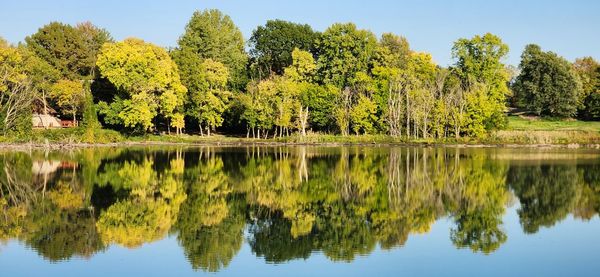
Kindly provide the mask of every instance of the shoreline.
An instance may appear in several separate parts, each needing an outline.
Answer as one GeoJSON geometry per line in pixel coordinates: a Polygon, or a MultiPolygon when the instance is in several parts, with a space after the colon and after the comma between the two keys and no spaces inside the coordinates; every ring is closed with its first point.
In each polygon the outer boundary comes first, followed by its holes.
{"type": "Polygon", "coordinates": [[[129,141],[105,143],[79,143],[57,142],[41,143],[35,142],[13,143],[0,143],[0,150],[46,149],[52,150],[86,148],[107,147],[132,147],[165,146],[200,147],[212,146],[213,147],[244,147],[259,146],[266,147],[289,146],[334,147],[346,147],[350,146],[371,147],[446,147],[469,148],[540,148],[585,149],[600,149],[600,144],[594,143],[590,144],[572,143],[567,144],[551,143],[533,143],[529,144],[525,143],[521,144],[511,143],[453,143],[419,142],[292,142],[270,141],[254,141],[243,140],[239,141],[172,142],[166,141],[129,141]]]}

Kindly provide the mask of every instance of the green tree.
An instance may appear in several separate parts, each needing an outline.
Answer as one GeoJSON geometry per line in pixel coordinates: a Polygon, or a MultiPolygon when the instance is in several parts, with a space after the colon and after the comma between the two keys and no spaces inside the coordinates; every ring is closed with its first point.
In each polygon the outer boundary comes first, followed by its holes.
{"type": "Polygon", "coordinates": [[[270,129],[275,125],[275,131],[274,136],[278,136],[289,135],[290,130],[296,127],[300,103],[299,97],[303,84],[295,82],[284,76],[272,76],[271,78],[260,81],[249,88],[249,94],[243,96],[245,110],[243,116],[250,128],[258,127],[259,131],[259,137],[266,137],[270,129]]]}
{"type": "Polygon", "coordinates": [[[107,122],[113,124],[120,124],[126,127],[137,128],[143,131],[150,130],[154,125],[152,121],[156,115],[160,104],[162,104],[161,112],[164,117],[172,116],[172,112],[180,108],[186,95],[187,89],[181,84],[176,64],[172,60],[164,49],[154,45],[135,38],[130,38],[121,42],[105,44],[99,54],[97,64],[102,76],[111,82],[119,91],[111,103],[99,102],[100,113],[104,115],[107,122]]]}
{"type": "Polygon", "coordinates": [[[464,130],[468,135],[475,136],[483,136],[487,130],[505,127],[506,121],[504,113],[506,97],[509,93],[507,84],[509,80],[509,76],[502,61],[508,52],[508,46],[502,42],[501,38],[489,33],[482,36],[477,35],[470,39],[461,38],[455,42],[452,50],[452,54],[456,61],[453,68],[453,73],[457,75],[461,81],[461,84],[464,90],[469,91],[475,87],[479,87],[479,97],[473,98],[471,100],[467,99],[468,112],[467,113],[468,120],[464,130]]]}
{"type": "Polygon", "coordinates": [[[573,64],[573,66],[582,84],[582,94],[579,99],[580,103],[578,115],[582,118],[590,120],[596,120],[600,119],[600,64],[591,57],[578,58],[573,64]]]}
{"type": "Polygon", "coordinates": [[[60,79],[61,73],[56,69],[44,60],[40,58],[27,47],[21,44],[17,49],[23,58],[24,70],[28,78],[31,82],[31,85],[35,91],[34,103],[33,104],[35,112],[40,112],[43,114],[47,113],[48,104],[47,97],[53,84],[60,79]]]}
{"type": "Polygon", "coordinates": [[[92,74],[95,65],[96,57],[102,45],[106,42],[112,41],[110,36],[106,30],[98,28],[88,22],[79,24],[75,27],[65,24],[57,22],[52,22],[40,28],[35,34],[25,38],[26,45],[39,57],[60,71],[63,77],[71,80],[89,78],[92,74]]]}
{"type": "Polygon", "coordinates": [[[190,95],[192,108],[190,111],[191,115],[198,120],[200,131],[202,135],[204,125],[209,136],[210,132],[216,128],[221,126],[223,122],[223,116],[229,100],[230,94],[227,88],[227,82],[229,75],[229,70],[222,63],[207,58],[201,65],[201,73],[205,83],[205,87],[203,90],[190,95]]]}
{"type": "Polygon", "coordinates": [[[585,109],[583,114],[583,118],[590,120],[600,120],[600,89],[598,92],[592,93],[585,98],[585,109]]]}
{"type": "Polygon", "coordinates": [[[573,66],[582,84],[583,98],[590,94],[590,93],[595,92],[597,88],[600,84],[598,83],[600,80],[600,64],[593,58],[588,56],[588,57],[579,58],[574,61],[573,66]]]}
{"type": "MultiPolygon", "coordinates": [[[[85,59],[84,61],[86,65],[91,65],[89,72],[85,72],[93,77],[95,72],[96,64],[97,57],[103,45],[108,42],[113,42],[113,39],[110,34],[106,29],[100,28],[94,25],[91,22],[87,21],[86,22],[78,23],[75,27],[81,37],[85,51],[85,59]]],[[[89,75],[83,75],[85,77],[89,75]]]]}
{"type": "Polygon", "coordinates": [[[532,111],[539,115],[562,117],[571,117],[576,115],[580,96],[582,93],[581,84],[577,76],[570,63],[556,54],[551,52],[543,52],[539,46],[530,44],[525,47],[520,65],[521,72],[514,84],[514,89],[519,105],[532,111]]]}
{"type": "Polygon", "coordinates": [[[374,133],[374,128],[373,124],[377,119],[376,115],[377,108],[376,104],[369,98],[364,95],[360,95],[355,106],[353,106],[350,112],[350,117],[353,131],[358,135],[361,131],[365,134],[374,133]]]}
{"type": "Polygon", "coordinates": [[[273,127],[276,114],[274,93],[276,93],[276,90],[270,88],[273,82],[269,80],[265,80],[260,82],[253,81],[248,84],[246,92],[238,95],[237,100],[242,108],[242,112],[240,119],[246,124],[247,130],[247,137],[249,137],[251,131],[253,137],[256,138],[266,137],[267,132],[273,127]]]}
{"type": "Polygon", "coordinates": [[[332,85],[325,85],[323,86],[315,84],[309,84],[302,87],[301,100],[302,106],[307,107],[309,111],[309,116],[308,120],[311,127],[316,130],[325,131],[333,131],[335,124],[335,119],[333,115],[336,100],[339,96],[340,92],[339,88],[332,85]]]}
{"type": "Polygon", "coordinates": [[[292,57],[291,65],[284,69],[285,76],[293,81],[298,82],[313,82],[316,72],[316,64],[314,59],[311,53],[307,51],[300,50],[299,48],[295,48],[291,53],[292,57]]]}
{"type": "Polygon", "coordinates": [[[320,79],[327,84],[332,84],[342,88],[349,85],[357,72],[367,72],[368,68],[377,46],[377,40],[374,34],[369,31],[359,29],[352,23],[341,24],[337,23],[330,26],[319,38],[316,44],[317,58],[317,69],[320,79]]]}
{"type": "Polygon", "coordinates": [[[177,50],[184,51],[189,51],[198,56],[201,60],[210,59],[224,64],[229,70],[229,85],[231,89],[238,90],[242,90],[247,82],[246,66],[248,58],[244,48],[245,42],[240,30],[233,22],[229,16],[222,14],[219,10],[213,9],[211,10],[195,11],[185,29],[185,33],[179,38],[177,50]]]}
{"type": "Polygon", "coordinates": [[[411,53],[410,47],[408,42],[406,38],[390,33],[383,33],[379,41],[375,54],[374,63],[375,66],[377,66],[392,68],[403,68],[407,63],[411,53]]]}
{"type": "Polygon", "coordinates": [[[254,61],[253,62],[258,64],[259,79],[267,77],[273,72],[280,75],[284,73],[284,69],[292,64],[293,58],[292,56],[295,49],[303,50],[309,52],[314,51],[314,43],[319,34],[306,24],[298,24],[281,20],[268,20],[264,26],[260,26],[255,29],[249,41],[251,48],[250,53],[254,61]]]}

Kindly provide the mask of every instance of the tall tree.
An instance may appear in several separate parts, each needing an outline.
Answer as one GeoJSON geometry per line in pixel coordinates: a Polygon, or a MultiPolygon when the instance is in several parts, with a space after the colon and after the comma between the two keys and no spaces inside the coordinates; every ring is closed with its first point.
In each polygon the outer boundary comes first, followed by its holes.
{"type": "Polygon", "coordinates": [[[87,71],[86,73],[93,75],[98,54],[103,44],[109,42],[113,42],[113,39],[110,34],[106,29],[100,28],[94,25],[91,22],[87,21],[86,22],[78,23],[75,27],[82,39],[85,52],[85,64],[91,65],[91,69],[89,73],[87,71]]]}
{"type": "Polygon", "coordinates": [[[578,58],[573,64],[573,66],[582,84],[582,93],[579,98],[580,104],[578,114],[581,118],[595,120],[600,119],[600,64],[591,57],[578,58]]]}
{"type": "Polygon", "coordinates": [[[569,62],[563,58],[552,52],[545,52],[537,45],[530,44],[525,47],[520,65],[521,72],[514,84],[514,91],[518,100],[519,105],[532,111],[539,115],[563,117],[571,117],[576,115],[578,106],[579,97],[582,91],[580,82],[574,70],[569,62]]]}
{"type": "Polygon", "coordinates": [[[296,48],[305,51],[314,52],[314,43],[319,34],[306,24],[299,24],[281,20],[268,20],[264,26],[259,26],[253,32],[249,42],[251,48],[250,53],[254,62],[258,64],[259,77],[267,77],[273,72],[280,75],[283,74],[285,68],[292,64],[292,53],[296,48]]]}
{"type": "Polygon", "coordinates": [[[582,90],[583,94],[581,98],[582,99],[589,95],[591,93],[595,91],[599,84],[600,78],[600,64],[593,58],[588,56],[588,57],[579,58],[574,61],[573,66],[582,84],[582,90]]]}
{"type": "Polygon", "coordinates": [[[472,101],[467,103],[469,107],[468,120],[465,131],[474,136],[481,136],[485,134],[487,130],[501,128],[505,125],[506,119],[504,114],[506,98],[509,92],[508,86],[509,76],[502,61],[509,51],[508,46],[502,42],[501,38],[489,33],[487,33],[482,36],[477,35],[470,39],[461,38],[455,42],[452,50],[452,54],[456,61],[453,72],[458,75],[465,90],[470,90],[475,87],[480,87],[481,89],[479,96],[471,99],[472,101]]]}
{"type": "Polygon", "coordinates": [[[63,78],[74,80],[88,78],[91,74],[95,65],[96,57],[103,43],[111,41],[110,36],[106,30],[98,28],[88,22],[80,24],[76,27],[57,22],[52,22],[40,28],[35,34],[25,38],[27,46],[38,56],[47,62],[61,72],[63,78]]]}
{"type": "Polygon", "coordinates": [[[408,61],[411,52],[409,44],[406,38],[390,33],[383,33],[378,43],[377,49],[375,53],[374,64],[379,66],[393,68],[401,68],[405,66],[408,61]]]}
{"type": "Polygon", "coordinates": [[[133,128],[138,128],[143,131],[150,130],[154,125],[152,121],[156,115],[160,104],[164,104],[161,109],[162,116],[169,116],[169,112],[181,109],[187,90],[181,83],[176,64],[171,59],[164,49],[139,39],[130,38],[121,42],[104,44],[98,58],[97,65],[103,78],[109,80],[119,91],[111,103],[100,102],[100,113],[105,114],[105,122],[112,124],[118,124],[133,128]],[[175,99],[176,104],[171,108],[165,109],[164,95],[173,95],[169,99],[175,99]]]}
{"type": "Polygon", "coordinates": [[[360,30],[352,23],[335,23],[328,28],[320,37],[317,41],[316,46],[316,50],[318,58],[317,63],[317,70],[321,80],[325,83],[335,85],[341,88],[351,85],[351,82],[357,72],[366,72],[373,57],[377,46],[377,40],[374,34],[367,30],[360,30]]]}
{"type": "Polygon", "coordinates": [[[9,46],[0,39],[0,129],[4,135],[11,133],[18,137],[24,137],[29,135],[32,126],[31,115],[31,103],[35,96],[35,92],[30,80],[27,75],[26,67],[23,60],[23,57],[16,48],[9,46]]]}
{"type": "Polygon", "coordinates": [[[237,95],[237,100],[242,108],[242,112],[240,119],[246,124],[247,130],[247,137],[249,137],[251,131],[253,137],[257,138],[265,137],[272,128],[275,123],[276,112],[275,97],[276,90],[270,88],[272,81],[268,79],[260,82],[255,81],[250,82],[247,87],[246,93],[240,94],[237,95]]]}
{"type": "Polygon", "coordinates": [[[213,10],[196,11],[186,26],[184,34],[179,38],[177,51],[190,51],[202,59],[210,59],[217,61],[226,65],[230,72],[229,81],[230,88],[237,90],[243,89],[247,81],[246,69],[248,58],[244,48],[245,42],[241,32],[228,15],[225,15],[218,10],[212,9],[213,10]]]}
{"type": "Polygon", "coordinates": [[[48,112],[48,106],[47,97],[53,84],[61,78],[61,73],[47,62],[40,58],[27,47],[21,45],[17,48],[23,59],[23,63],[25,72],[28,78],[31,82],[32,87],[35,92],[33,107],[34,105],[34,112],[45,114],[48,112]]]}
{"type": "Polygon", "coordinates": [[[210,132],[223,123],[223,114],[225,111],[230,95],[229,91],[227,89],[227,80],[229,77],[229,70],[221,63],[211,59],[207,59],[202,64],[202,73],[204,77],[206,85],[206,89],[202,92],[190,95],[191,102],[194,107],[195,116],[199,123],[201,134],[204,125],[209,136],[210,132]]]}

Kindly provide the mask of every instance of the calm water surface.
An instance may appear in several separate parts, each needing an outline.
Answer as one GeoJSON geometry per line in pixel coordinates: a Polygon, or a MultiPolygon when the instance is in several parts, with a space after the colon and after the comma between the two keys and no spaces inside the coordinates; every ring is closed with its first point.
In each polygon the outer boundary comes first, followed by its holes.
{"type": "Polygon", "coordinates": [[[105,148],[83,149],[55,152],[32,151],[0,152],[0,276],[194,276],[207,274],[264,276],[319,275],[376,276],[380,275],[565,276],[598,276],[600,244],[600,151],[579,149],[487,149],[376,147],[296,147],[105,148]]]}

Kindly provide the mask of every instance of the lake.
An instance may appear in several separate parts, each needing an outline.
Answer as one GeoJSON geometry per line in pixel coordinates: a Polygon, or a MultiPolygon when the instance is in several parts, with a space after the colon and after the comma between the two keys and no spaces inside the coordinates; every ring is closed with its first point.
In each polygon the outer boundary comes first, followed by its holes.
{"type": "Polygon", "coordinates": [[[322,275],[345,276],[417,275],[518,276],[597,276],[600,266],[597,257],[600,250],[600,149],[408,147],[327,147],[305,146],[275,147],[106,147],[50,151],[0,151],[0,276],[179,276],[218,275],[305,276],[322,275]]]}

